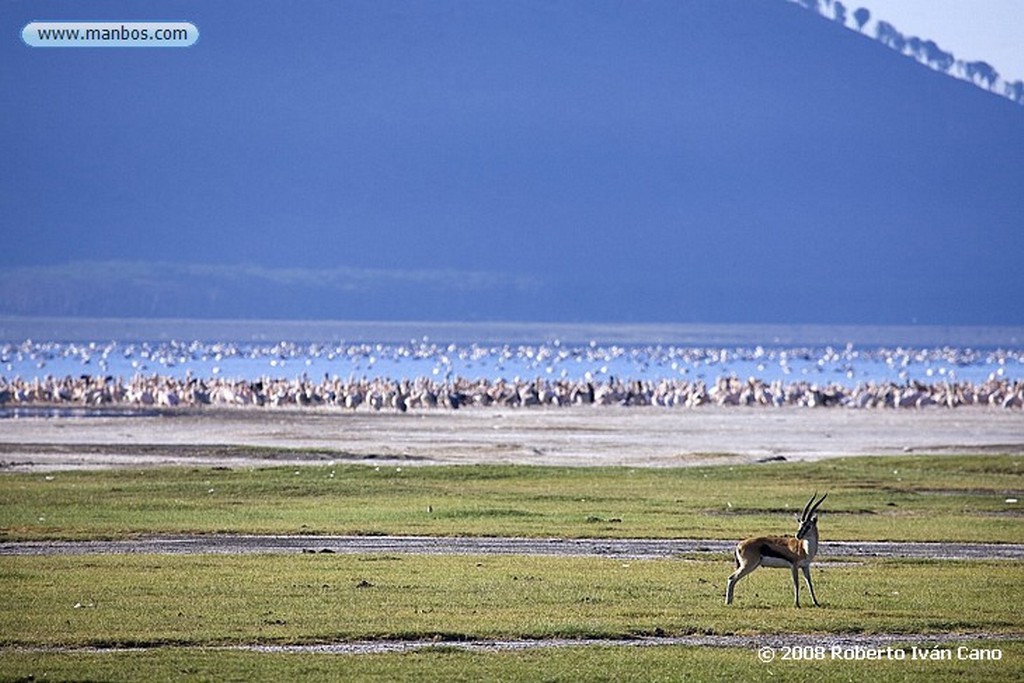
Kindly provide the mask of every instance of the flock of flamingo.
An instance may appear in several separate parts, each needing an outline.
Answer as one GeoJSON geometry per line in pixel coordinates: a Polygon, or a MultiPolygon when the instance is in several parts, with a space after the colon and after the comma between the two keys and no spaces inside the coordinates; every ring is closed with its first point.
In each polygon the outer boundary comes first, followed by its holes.
{"type": "Polygon", "coordinates": [[[352,410],[406,410],[495,406],[512,407],[594,405],[686,407],[725,406],[896,408],[987,406],[1011,409],[1024,407],[1024,350],[953,347],[863,349],[848,345],[798,348],[754,347],[734,348],[658,345],[563,344],[557,341],[532,345],[438,344],[425,339],[406,343],[270,344],[214,342],[25,342],[0,344],[0,406],[112,406],[168,408],[206,406],[321,406],[352,410]]]}
{"type": "Polygon", "coordinates": [[[522,380],[451,378],[442,380],[423,378],[395,380],[386,378],[343,379],[327,377],[314,381],[309,378],[241,380],[137,374],[128,379],[92,375],[34,378],[30,380],[0,378],[0,406],[115,406],[168,408],[210,406],[263,407],[318,406],[367,411],[503,406],[508,407],[558,407],[580,405],[658,406],[696,408],[709,405],[722,406],[893,408],[984,406],[1012,409],[1024,408],[1024,380],[991,379],[984,382],[889,383],[863,383],[851,388],[835,383],[788,382],[722,377],[713,382],[666,379],[652,381],[539,379],[522,380]]]}

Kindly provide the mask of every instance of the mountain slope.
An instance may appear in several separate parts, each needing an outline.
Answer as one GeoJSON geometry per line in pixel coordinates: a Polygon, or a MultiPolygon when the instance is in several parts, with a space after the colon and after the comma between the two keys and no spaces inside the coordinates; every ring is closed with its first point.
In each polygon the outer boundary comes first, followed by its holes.
{"type": "MultiPolygon", "coordinates": [[[[1020,187],[1024,172],[1024,108],[902,58],[883,45],[785,1],[610,2],[486,3],[314,5],[299,39],[279,23],[238,15],[250,40],[289,41],[299,53],[286,62],[246,51],[250,64],[211,39],[202,70],[164,73],[188,107],[142,90],[100,103],[82,91],[77,116],[56,114],[62,135],[80,141],[75,159],[45,146],[44,132],[4,136],[22,172],[8,189],[10,247],[0,261],[0,313],[35,314],[60,314],[234,317],[612,321],[1021,324],[1024,240],[1020,187]],[[86,128],[90,108],[110,114],[86,128]],[[196,155],[175,165],[184,143],[196,155]],[[65,202],[37,201],[70,193],[65,202]]],[[[215,36],[227,18],[200,14],[195,22],[215,36]]],[[[38,65],[28,64],[25,78],[38,77],[38,65]]]]}

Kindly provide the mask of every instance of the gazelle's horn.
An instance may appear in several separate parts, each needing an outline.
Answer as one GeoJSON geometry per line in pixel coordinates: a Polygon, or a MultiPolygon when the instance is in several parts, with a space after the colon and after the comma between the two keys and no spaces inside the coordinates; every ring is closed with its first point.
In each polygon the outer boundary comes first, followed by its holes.
{"type": "Polygon", "coordinates": [[[810,510],[807,514],[807,516],[813,515],[818,508],[828,495],[827,491],[816,503],[814,503],[810,510]]]}
{"type": "Polygon", "coordinates": [[[815,491],[804,507],[800,517],[801,520],[806,520],[809,516],[809,511],[813,502],[817,495],[816,491],[815,491]]]}

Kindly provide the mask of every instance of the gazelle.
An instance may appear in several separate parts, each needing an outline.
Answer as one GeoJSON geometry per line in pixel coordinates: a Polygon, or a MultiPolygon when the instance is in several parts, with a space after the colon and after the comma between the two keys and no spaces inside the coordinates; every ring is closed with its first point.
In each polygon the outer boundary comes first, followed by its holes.
{"type": "Polygon", "coordinates": [[[742,578],[760,566],[791,569],[794,589],[795,606],[799,607],[799,588],[798,571],[802,571],[815,606],[820,606],[816,598],[810,574],[810,565],[816,554],[819,540],[818,535],[816,510],[828,495],[827,491],[820,499],[815,502],[816,492],[810,499],[797,519],[798,529],[795,536],[765,536],[748,538],[739,542],[734,552],[737,569],[728,578],[726,593],[726,604],[732,603],[735,584],[742,578]]]}

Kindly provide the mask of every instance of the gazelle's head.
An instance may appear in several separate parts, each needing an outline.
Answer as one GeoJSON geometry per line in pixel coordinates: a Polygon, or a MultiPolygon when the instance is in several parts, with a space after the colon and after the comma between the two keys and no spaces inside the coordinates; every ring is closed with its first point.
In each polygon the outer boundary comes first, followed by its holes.
{"type": "Polygon", "coordinates": [[[811,497],[805,506],[801,514],[796,517],[799,527],[795,538],[802,539],[813,529],[816,528],[817,518],[815,512],[822,502],[824,501],[828,494],[827,492],[819,499],[815,503],[816,491],[811,497]]]}

